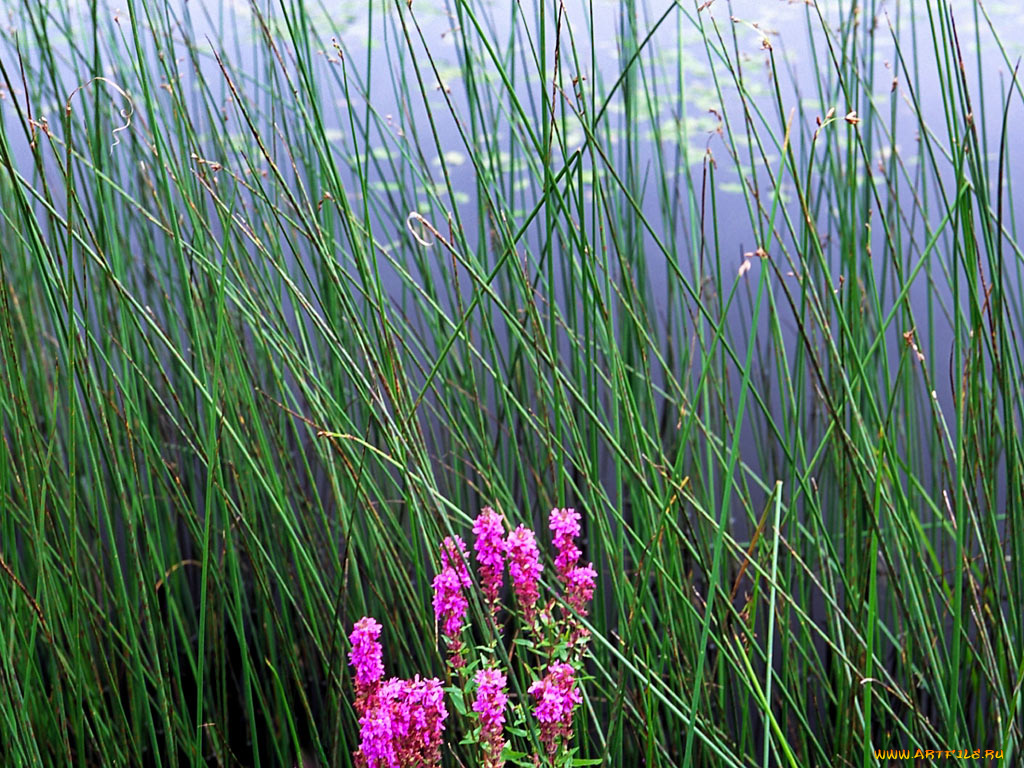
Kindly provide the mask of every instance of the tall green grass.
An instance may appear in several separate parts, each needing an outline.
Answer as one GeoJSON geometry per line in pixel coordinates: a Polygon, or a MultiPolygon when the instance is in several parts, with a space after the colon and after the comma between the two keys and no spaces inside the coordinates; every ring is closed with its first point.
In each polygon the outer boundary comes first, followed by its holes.
{"type": "MultiPolygon", "coordinates": [[[[378,2],[354,11],[299,0],[247,7],[129,1],[122,11],[57,2],[13,4],[0,51],[0,347],[2,354],[0,761],[3,765],[295,765],[349,765],[358,740],[345,635],[364,613],[384,623],[388,669],[402,676],[444,674],[429,596],[441,536],[463,532],[482,505],[539,527],[553,505],[584,511],[585,555],[599,571],[578,756],[610,765],[877,766],[876,749],[1002,749],[1004,766],[1021,760],[1024,715],[1021,268],[1012,183],[1023,91],[986,5],[842,3],[779,7],[781,37],[725,2],[479,3],[378,2]]],[[[452,720],[448,764],[474,764],[452,720]]]]}

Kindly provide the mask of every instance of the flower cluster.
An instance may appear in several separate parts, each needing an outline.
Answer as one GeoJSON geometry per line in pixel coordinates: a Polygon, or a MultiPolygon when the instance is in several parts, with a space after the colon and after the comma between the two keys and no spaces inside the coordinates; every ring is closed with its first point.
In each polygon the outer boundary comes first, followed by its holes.
{"type": "Polygon", "coordinates": [[[434,596],[433,603],[436,619],[442,623],[442,632],[448,641],[449,659],[452,666],[459,667],[465,663],[461,653],[462,647],[460,638],[468,602],[464,590],[472,586],[466,565],[466,548],[462,539],[456,536],[444,538],[441,548],[441,558],[442,568],[433,581],[434,596]]]}
{"type": "Polygon", "coordinates": [[[509,562],[509,569],[514,592],[522,610],[524,619],[529,626],[533,623],[539,596],[538,583],[542,570],[534,532],[520,524],[515,530],[508,534],[506,542],[509,562]]]}
{"type": "Polygon", "coordinates": [[[592,563],[578,567],[579,558],[581,554],[574,541],[580,532],[580,514],[573,509],[552,509],[548,523],[553,534],[553,542],[558,553],[555,560],[556,569],[565,587],[566,602],[583,617],[587,614],[586,605],[591,600],[595,586],[596,574],[592,563]]]}
{"type": "Polygon", "coordinates": [[[587,616],[586,606],[592,598],[595,586],[596,572],[591,563],[586,566],[573,568],[568,574],[566,582],[566,601],[574,610],[582,616],[587,616]]]}
{"type": "Polygon", "coordinates": [[[484,508],[473,524],[473,531],[476,538],[474,544],[484,596],[493,618],[496,616],[498,595],[502,585],[506,544],[504,536],[504,524],[501,515],[490,508],[484,508]]]}
{"type": "Polygon", "coordinates": [[[382,650],[378,639],[381,629],[379,623],[367,616],[355,624],[351,636],[350,664],[355,668],[357,692],[355,704],[360,726],[360,747],[354,756],[356,764],[368,768],[411,768],[415,766],[433,766],[439,764],[446,711],[441,683],[438,679],[420,679],[418,675],[411,680],[395,678],[379,683],[383,675],[382,650]]]}
{"type": "Polygon", "coordinates": [[[481,724],[480,742],[484,752],[484,768],[499,768],[503,763],[501,755],[504,744],[503,735],[503,727],[505,720],[504,710],[508,699],[504,691],[507,676],[492,668],[486,668],[478,671],[475,677],[477,688],[476,695],[472,708],[479,716],[481,724]]]}
{"type": "Polygon", "coordinates": [[[553,509],[550,514],[549,525],[553,535],[553,543],[558,553],[555,560],[556,569],[560,579],[565,583],[570,573],[577,563],[581,553],[575,544],[575,538],[580,534],[580,514],[573,509],[553,509]]]}
{"type": "Polygon", "coordinates": [[[377,686],[384,673],[382,658],[382,648],[378,640],[382,627],[376,620],[370,617],[364,617],[356,622],[350,637],[352,647],[350,654],[350,665],[355,668],[355,677],[357,701],[357,707],[376,693],[377,686]]]}
{"type": "MultiPolygon", "coordinates": [[[[568,750],[573,737],[573,712],[583,699],[575,677],[582,669],[588,633],[576,616],[585,616],[594,593],[597,574],[592,563],[580,565],[581,552],[575,541],[580,534],[581,515],[573,509],[552,509],[549,519],[558,581],[562,587],[563,609],[555,612],[555,597],[540,605],[541,562],[535,532],[522,525],[507,533],[503,515],[485,507],[473,523],[474,548],[482,596],[498,633],[497,619],[506,561],[511,585],[528,636],[516,646],[527,659],[525,667],[535,680],[542,668],[545,675],[527,688],[534,705],[513,704],[512,733],[520,732],[529,711],[537,721],[548,762],[560,764],[574,753],[568,750]]],[[[446,710],[440,680],[384,678],[379,622],[365,616],[353,626],[349,664],[354,668],[356,695],[355,705],[360,727],[360,748],[355,754],[356,765],[366,768],[398,768],[439,765],[446,710]]],[[[467,650],[462,641],[472,579],[467,566],[467,548],[460,536],[449,536],[440,543],[440,568],[432,583],[434,614],[445,640],[451,669],[457,671],[458,687],[451,690],[472,697],[472,709],[480,725],[473,738],[481,747],[483,768],[502,768],[507,705],[507,678],[495,659],[496,633],[483,663],[474,662],[467,671],[467,650]]]]}
{"type": "Polygon", "coordinates": [[[535,698],[534,714],[540,724],[540,738],[551,757],[557,752],[560,741],[569,742],[572,737],[572,720],[574,707],[581,702],[582,696],[575,683],[575,671],[570,664],[563,662],[555,662],[550,665],[544,678],[533,683],[528,690],[529,694],[535,698]]]}

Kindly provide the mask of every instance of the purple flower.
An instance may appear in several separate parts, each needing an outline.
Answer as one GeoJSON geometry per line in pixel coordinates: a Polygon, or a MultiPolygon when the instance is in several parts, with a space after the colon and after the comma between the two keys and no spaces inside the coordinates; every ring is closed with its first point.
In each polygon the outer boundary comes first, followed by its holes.
{"type": "Polygon", "coordinates": [[[356,765],[371,768],[387,767],[392,768],[399,766],[393,738],[392,712],[390,707],[378,704],[365,712],[360,718],[360,747],[354,756],[356,765]]]}
{"type": "Polygon", "coordinates": [[[566,577],[566,600],[571,607],[582,616],[588,615],[586,605],[591,599],[595,588],[596,572],[591,563],[586,566],[573,568],[566,577]]]}
{"type": "Polygon", "coordinates": [[[434,596],[433,601],[436,619],[443,622],[443,634],[449,638],[457,638],[461,632],[464,617],[469,604],[462,591],[463,585],[454,569],[445,569],[436,575],[433,581],[434,596]]]}
{"type": "Polygon", "coordinates": [[[451,569],[456,571],[465,582],[467,588],[471,583],[466,565],[468,557],[465,543],[459,535],[452,537],[445,537],[441,544],[441,563],[442,569],[451,569]]]}
{"type": "Polygon", "coordinates": [[[504,726],[504,708],[508,698],[502,690],[506,684],[506,677],[498,669],[487,668],[478,670],[474,679],[478,687],[476,698],[472,706],[473,710],[479,714],[481,722],[485,729],[490,730],[504,726]]]}
{"type": "Polygon", "coordinates": [[[576,566],[581,553],[573,541],[580,533],[580,514],[571,508],[561,509],[556,508],[550,512],[549,525],[553,535],[553,543],[558,552],[555,561],[555,566],[561,580],[566,583],[570,571],[576,566]]]}
{"type": "Polygon", "coordinates": [[[493,617],[502,583],[506,545],[504,539],[505,528],[502,516],[490,508],[484,508],[474,522],[473,531],[476,537],[474,547],[476,553],[480,577],[486,601],[490,608],[493,617]]]}
{"type": "Polygon", "coordinates": [[[484,768],[500,768],[504,763],[500,756],[504,745],[503,728],[505,718],[504,711],[507,701],[507,697],[504,691],[507,678],[496,669],[486,668],[478,671],[474,679],[478,686],[472,709],[479,714],[481,725],[480,742],[484,751],[484,768]]]}
{"type": "Polygon", "coordinates": [[[567,743],[572,739],[572,719],[574,707],[582,701],[582,697],[575,684],[574,669],[570,664],[563,662],[555,662],[549,665],[547,673],[543,679],[533,683],[527,691],[536,699],[533,712],[540,725],[540,738],[545,745],[549,756],[554,756],[558,749],[559,739],[567,743]]]}
{"type": "Polygon", "coordinates": [[[439,764],[444,724],[447,715],[440,681],[436,679],[421,680],[417,675],[413,680],[390,679],[381,686],[375,703],[360,719],[360,747],[355,756],[356,764],[368,768],[403,768],[415,766],[435,766],[439,764]]]}
{"type": "Polygon", "coordinates": [[[463,590],[471,586],[471,582],[466,565],[466,546],[459,536],[445,538],[441,546],[441,558],[442,568],[433,581],[434,596],[433,601],[436,620],[442,623],[442,631],[448,642],[449,658],[453,666],[462,666],[461,647],[460,637],[468,604],[463,590]]]}
{"type": "Polygon", "coordinates": [[[373,692],[384,673],[381,645],[378,641],[382,627],[373,617],[364,617],[356,622],[349,638],[352,646],[349,655],[349,664],[355,668],[356,704],[358,711],[373,692]]]}
{"type": "Polygon", "coordinates": [[[447,713],[444,703],[441,682],[436,678],[421,680],[417,676],[411,681],[401,681],[402,685],[396,689],[395,715],[392,722],[395,727],[394,735],[398,743],[397,750],[401,766],[431,766],[439,764],[444,723],[447,713]]]}
{"type": "Polygon", "coordinates": [[[514,592],[523,610],[526,623],[533,624],[536,604],[539,597],[538,582],[542,569],[534,532],[520,524],[516,529],[509,534],[506,541],[506,546],[509,562],[509,569],[514,592]]]}

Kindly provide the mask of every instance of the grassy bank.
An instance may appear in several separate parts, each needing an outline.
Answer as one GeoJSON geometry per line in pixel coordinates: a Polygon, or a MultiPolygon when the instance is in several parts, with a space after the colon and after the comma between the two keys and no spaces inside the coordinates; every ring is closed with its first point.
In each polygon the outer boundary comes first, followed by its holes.
{"type": "MultiPolygon", "coordinates": [[[[1022,275],[1015,214],[1016,123],[1024,105],[1012,60],[984,6],[778,5],[781,36],[723,3],[517,4],[453,1],[445,15],[422,0],[347,10],[301,2],[239,8],[130,2],[121,11],[62,3],[13,5],[0,50],[0,425],[0,615],[0,763],[7,765],[294,765],[348,765],[359,740],[347,635],[359,616],[379,619],[389,675],[446,675],[430,597],[442,537],[466,532],[484,505],[542,532],[552,506],[582,511],[584,557],[598,570],[583,702],[576,720],[578,758],[619,766],[875,766],[877,749],[1002,750],[1004,766],[1019,762],[1024,729],[1022,347],[1022,275]]],[[[445,764],[476,765],[453,719],[445,764]]]]}

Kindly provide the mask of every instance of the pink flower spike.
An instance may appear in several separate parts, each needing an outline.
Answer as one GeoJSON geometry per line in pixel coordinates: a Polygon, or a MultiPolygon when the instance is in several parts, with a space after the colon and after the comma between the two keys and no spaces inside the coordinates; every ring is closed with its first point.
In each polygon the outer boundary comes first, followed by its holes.
{"type": "Polygon", "coordinates": [[[498,597],[502,584],[506,545],[504,539],[505,528],[502,516],[490,508],[484,508],[474,522],[473,531],[476,537],[474,548],[476,552],[480,578],[485,598],[493,617],[496,612],[498,597]]]}
{"type": "Polygon", "coordinates": [[[421,680],[417,675],[412,681],[392,678],[383,684],[373,707],[360,718],[360,747],[355,756],[356,764],[368,768],[403,768],[407,766],[436,766],[440,764],[440,751],[442,743],[443,722],[447,716],[441,684],[437,679],[421,680]]]}
{"type": "Polygon", "coordinates": [[[463,591],[472,585],[465,562],[466,556],[465,544],[459,536],[445,538],[441,546],[441,557],[442,569],[435,577],[432,584],[434,592],[433,603],[436,620],[442,623],[442,631],[448,642],[449,659],[452,666],[459,667],[465,662],[461,656],[462,645],[460,637],[468,603],[463,591]]]}
{"type": "Polygon", "coordinates": [[[452,537],[445,537],[440,546],[441,554],[441,569],[451,569],[457,572],[464,580],[467,587],[471,584],[467,568],[468,557],[465,543],[459,535],[452,537]]]}
{"type": "Polygon", "coordinates": [[[597,575],[592,563],[585,566],[573,568],[568,574],[566,580],[566,600],[571,607],[582,616],[587,616],[587,604],[592,599],[597,575]]]}
{"type": "Polygon", "coordinates": [[[539,597],[538,583],[542,570],[534,532],[520,524],[506,539],[506,549],[509,561],[509,569],[514,592],[524,614],[524,618],[527,624],[533,624],[537,601],[539,597]]]}
{"type": "Polygon", "coordinates": [[[556,508],[550,512],[549,525],[553,535],[553,543],[558,552],[555,561],[555,566],[561,580],[566,583],[570,571],[576,566],[581,553],[573,541],[580,533],[580,514],[571,508],[560,509],[556,508]]]}
{"type": "Polygon", "coordinates": [[[481,725],[480,743],[484,751],[484,768],[499,768],[505,764],[500,755],[504,746],[503,729],[505,719],[504,710],[508,699],[505,693],[506,677],[495,669],[486,668],[478,671],[474,679],[478,686],[472,709],[479,714],[481,725]]]}
{"type": "Polygon", "coordinates": [[[580,525],[581,515],[574,508],[555,508],[551,510],[549,521],[549,525],[552,532],[558,537],[564,537],[572,540],[580,534],[580,525]]]}
{"type": "Polygon", "coordinates": [[[582,697],[575,684],[573,666],[564,662],[554,662],[548,668],[548,672],[542,680],[534,682],[528,689],[529,694],[535,697],[534,715],[540,724],[540,739],[545,745],[549,756],[553,757],[557,753],[560,740],[567,745],[572,738],[572,720],[574,707],[582,701],[582,697]]]}
{"type": "Polygon", "coordinates": [[[446,637],[454,639],[460,635],[468,603],[462,591],[463,585],[453,569],[445,569],[435,576],[433,583],[434,594],[433,603],[436,619],[442,623],[442,632],[446,637]]]}
{"type": "Polygon", "coordinates": [[[360,748],[354,755],[356,765],[371,768],[390,768],[399,766],[392,736],[393,731],[392,714],[389,704],[377,704],[360,717],[360,748]]]}
{"type": "Polygon", "coordinates": [[[356,622],[349,638],[352,645],[349,655],[349,664],[355,668],[356,702],[357,711],[361,709],[366,700],[372,695],[383,675],[382,647],[378,640],[382,629],[381,625],[371,617],[364,617],[356,622]]]}

